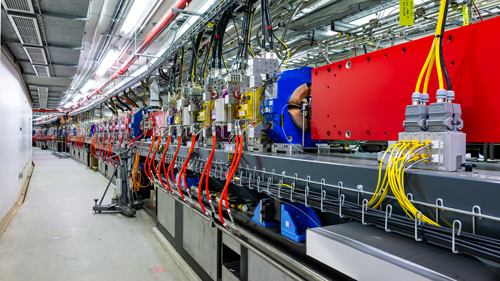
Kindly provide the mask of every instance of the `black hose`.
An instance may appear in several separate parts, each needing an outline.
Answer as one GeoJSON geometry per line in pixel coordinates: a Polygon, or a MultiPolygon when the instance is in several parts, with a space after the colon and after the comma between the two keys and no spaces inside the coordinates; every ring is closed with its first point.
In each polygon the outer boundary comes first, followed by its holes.
{"type": "Polygon", "coordinates": [[[124,93],[124,97],[131,103],[132,103],[134,107],[138,108],[139,107],[127,94],[126,90],[124,90],[123,93],[124,93]]]}
{"type": "Polygon", "coordinates": [[[112,105],[115,109],[115,110],[118,114],[117,110],[119,109],[121,112],[124,112],[123,108],[122,108],[113,101],[112,96],[109,100],[112,105]]]}
{"type": "Polygon", "coordinates": [[[120,98],[117,96],[115,96],[115,97],[119,104],[120,103],[123,107],[124,109],[125,107],[128,111],[132,111],[132,110],[126,103],[122,102],[120,98]]]}
{"type": "MultiPolygon", "coordinates": [[[[136,98],[138,99],[138,101],[142,102],[141,98],[136,95],[133,90],[129,87],[129,90],[132,95],[136,98]]],[[[143,103],[143,109],[145,107],[143,103]]]]}
{"type": "Polygon", "coordinates": [[[447,90],[451,91],[452,90],[452,86],[448,71],[447,70],[445,60],[444,62],[443,50],[442,45],[443,47],[443,39],[445,28],[448,10],[449,0],[447,0],[446,3],[446,8],[444,12],[443,19],[443,21],[441,29],[441,36],[439,37],[440,45],[439,51],[441,64],[445,78],[447,86],[447,90]]]}
{"type": "Polygon", "coordinates": [[[265,14],[265,8],[266,2],[265,0],[261,0],[261,30],[262,34],[261,43],[261,49],[264,50],[265,50],[265,40],[266,26],[266,22],[267,20],[265,14]]]}
{"type": "Polygon", "coordinates": [[[117,111],[116,113],[115,110],[111,108],[108,104],[109,103],[104,102],[101,104],[103,104],[115,115],[117,115],[117,111]]]}

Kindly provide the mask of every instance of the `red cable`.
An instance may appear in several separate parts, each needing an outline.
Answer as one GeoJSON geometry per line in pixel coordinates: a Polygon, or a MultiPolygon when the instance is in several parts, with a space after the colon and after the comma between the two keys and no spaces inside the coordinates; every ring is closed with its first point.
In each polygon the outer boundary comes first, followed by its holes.
{"type": "Polygon", "coordinates": [[[150,163],[149,167],[150,165],[150,171],[151,169],[151,161],[153,164],[153,170],[156,174],[157,176],[158,174],[158,172],[156,168],[156,159],[155,157],[159,146],[161,141],[161,136],[158,136],[158,139],[156,147],[152,157],[151,158],[150,163]]]}
{"type": "Polygon", "coordinates": [[[222,204],[224,200],[225,202],[226,208],[228,212],[229,213],[230,213],[230,209],[227,200],[226,196],[228,187],[230,182],[231,182],[233,172],[236,162],[236,158],[238,158],[239,150],[239,145],[240,139],[238,134],[236,137],[236,139],[235,154],[232,161],[230,168],[227,175],[226,183],[219,199],[219,205],[218,210],[220,219],[224,227],[227,227],[227,224],[226,224],[222,214],[222,204]]]}
{"type": "MultiPolygon", "coordinates": [[[[188,153],[188,155],[183,166],[181,176],[183,176],[183,181],[185,185],[186,190],[189,194],[189,188],[186,181],[186,172],[188,163],[191,155],[194,149],[194,148],[196,141],[196,135],[192,135],[192,140],[190,149],[188,153]]],[[[179,180],[180,182],[180,177],[179,180]]]]}
{"type": "Polygon", "coordinates": [[[169,135],[167,139],[166,148],[165,146],[164,150],[160,163],[162,163],[162,167],[160,167],[159,175],[160,181],[163,187],[166,189],[166,188],[161,177],[161,169],[163,166],[163,171],[165,175],[167,178],[167,186],[170,191],[172,194],[174,193],[169,184],[168,177],[168,173],[166,172],[165,163],[165,159],[166,153],[170,144],[171,136],[169,135]]]}
{"type": "Polygon", "coordinates": [[[173,166],[175,165],[175,161],[182,141],[180,134],[178,137],[178,143],[175,154],[174,155],[168,169],[167,174],[167,182],[168,180],[168,174],[170,174],[171,173],[174,183],[177,184],[178,188],[180,194],[183,200],[186,201],[186,200],[180,188],[180,184],[178,184],[177,183],[176,179],[175,179],[173,166]]]}
{"type": "Polygon", "coordinates": [[[472,2],[481,20],[482,22],[483,20],[483,19],[475,3],[473,2],[475,1],[472,2]]]}
{"type": "Polygon", "coordinates": [[[215,148],[215,142],[216,136],[213,136],[213,144],[211,152],[203,171],[203,172],[200,179],[198,190],[198,198],[200,206],[205,214],[208,216],[209,215],[205,208],[204,208],[201,197],[201,193],[203,182],[204,177],[206,176],[206,182],[205,186],[208,199],[209,199],[209,203],[212,204],[211,202],[211,198],[208,191],[208,186],[209,172],[211,164],[211,160],[212,160],[215,148]]]}
{"type": "Polygon", "coordinates": [[[152,148],[153,148],[156,136],[154,134],[152,137],[152,141],[144,164],[144,170],[147,176],[151,179],[151,175],[149,173],[150,170],[148,169],[149,159],[152,148]]]}

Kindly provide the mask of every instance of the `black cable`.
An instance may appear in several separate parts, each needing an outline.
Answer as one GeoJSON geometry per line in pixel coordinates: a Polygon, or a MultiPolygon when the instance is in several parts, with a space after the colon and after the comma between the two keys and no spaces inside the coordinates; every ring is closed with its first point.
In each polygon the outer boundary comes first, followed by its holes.
{"type": "Polygon", "coordinates": [[[271,19],[269,9],[269,0],[264,0],[266,3],[265,8],[265,12],[267,24],[268,35],[270,51],[273,51],[273,32],[271,19]]]}
{"type": "Polygon", "coordinates": [[[261,0],[261,33],[262,31],[261,40],[261,48],[264,52],[265,50],[265,43],[266,23],[265,8],[266,2],[265,0],[261,0]]]}
{"type": "Polygon", "coordinates": [[[443,21],[441,29],[441,36],[439,37],[440,45],[439,51],[440,59],[447,86],[447,90],[451,91],[452,90],[452,86],[448,71],[447,72],[446,64],[444,60],[443,51],[443,39],[445,28],[448,10],[449,0],[446,0],[446,9],[444,10],[443,21]]]}
{"type": "Polygon", "coordinates": [[[135,94],[135,93],[131,88],[130,86],[129,89],[129,90],[132,95],[136,98],[138,99],[138,101],[142,103],[142,101],[140,97],[135,94]]]}
{"type": "Polygon", "coordinates": [[[134,107],[138,108],[139,107],[127,94],[126,90],[124,90],[123,93],[124,93],[124,97],[131,103],[132,103],[134,107]]]}
{"type": "Polygon", "coordinates": [[[110,107],[106,102],[103,102],[104,105],[115,115],[117,115],[117,111],[116,113],[115,110],[110,107]]]}
{"type": "Polygon", "coordinates": [[[120,103],[123,107],[124,109],[125,107],[128,111],[132,111],[132,110],[126,103],[122,102],[120,98],[117,96],[115,96],[115,97],[119,104],[120,103]]]}
{"type": "Polygon", "coordinates": [[[117,108],[115,109],[116,113],[118,113],[118,109],[122,112],[124,112],[123,108],[122,108],[113,101],[112,96],[109,100],[109,101],[114,108],[117,108]]]}

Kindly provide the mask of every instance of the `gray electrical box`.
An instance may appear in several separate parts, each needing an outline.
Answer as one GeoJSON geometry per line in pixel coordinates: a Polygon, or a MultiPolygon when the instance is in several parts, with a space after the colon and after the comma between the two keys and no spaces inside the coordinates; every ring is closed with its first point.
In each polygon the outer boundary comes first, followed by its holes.
{"type": "Polygon", "coordinates": [[[432,146],[421,151],[419,155],[426,154],[432,159],[429,161],[420,163],[414,166],[417,168],[448,171],[454,171],[461,170],[461,164],[465,162],[466,142],[466,134],[460,132],[446,131],[444,132],[405,132],[399,133],[399,140],[402,141],[431,141],[432,146]]]}

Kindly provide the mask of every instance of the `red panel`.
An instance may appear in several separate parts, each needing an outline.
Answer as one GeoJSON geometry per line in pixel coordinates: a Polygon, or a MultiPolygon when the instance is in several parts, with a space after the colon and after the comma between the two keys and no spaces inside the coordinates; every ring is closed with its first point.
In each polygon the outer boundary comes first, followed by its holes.
{"type": "MultiPolygon", "coordinates": [[[[403,131],[404,114],[406,105],[411,104],[411,98],[420,71],[432,44],[432,36],[424,38],[321,67],[312,70],[312,135],[313,139],[372,140],[398,140],[398,132],[403,131]],[[349,69],[345,66],[348,61],[352,64],[349,69]],[[351,134],[350,138],[345,136],[348,129],[351,134]]],[[[500,142],[500,51],[500,37],[497,32],[500,27],[500,17],[445,32],[443,48],[445,61],[456,96],[455,102],[461,104],[464,123],[464,131],[467,135],[467,142],[500,142]]],[[[435,94],[438,87],[437,78],[434,68],[429,88],[430,101],[435,102],[435,94]]]]}

